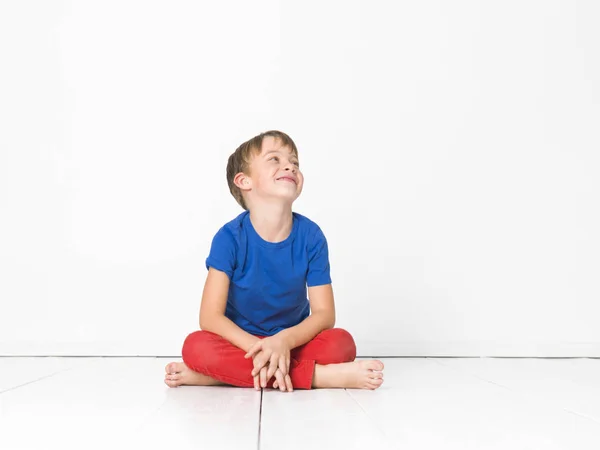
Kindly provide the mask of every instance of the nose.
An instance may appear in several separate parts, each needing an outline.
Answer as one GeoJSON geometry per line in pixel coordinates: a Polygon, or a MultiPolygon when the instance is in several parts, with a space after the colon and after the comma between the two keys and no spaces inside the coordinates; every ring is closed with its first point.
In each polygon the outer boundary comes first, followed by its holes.
{"type": "Polygon", "coordinates": [[[286,166],[285,170],[290,170],[295,174],[297,171],[296,166],[290,163],[286,166]]]}

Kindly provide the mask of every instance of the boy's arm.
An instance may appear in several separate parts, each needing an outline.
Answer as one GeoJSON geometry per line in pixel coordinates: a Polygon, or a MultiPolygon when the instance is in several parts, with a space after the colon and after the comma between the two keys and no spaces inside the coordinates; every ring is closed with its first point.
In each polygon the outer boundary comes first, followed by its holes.
{"type": "Polygon", "coordinates": [[[292,349],[307,343],[323,330],[333,328],[335,324],[335,309],[332,285],[328,284],[325,285],[308,287],[308,293],[311,310],[311,314],[299,324],[281,331],[278,334],[284,338],[292,349]]]}
{"type": "Polygon", "coordinates": [[[212,332],[224,338],[237,347],[247,352],[258,339],[258,338],[246,332],[225,316],[225,311],[227,300],[230,281],[226,273],[210,267],[206,281],[201,301],[199,325],[202,330],[212,332]]]}

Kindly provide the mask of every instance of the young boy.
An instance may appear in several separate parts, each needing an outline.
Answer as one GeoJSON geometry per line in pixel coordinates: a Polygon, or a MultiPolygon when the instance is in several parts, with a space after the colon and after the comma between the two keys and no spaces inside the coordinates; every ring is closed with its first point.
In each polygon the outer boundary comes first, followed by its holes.
{"type": "Polygon", "coordinates": [[[165,383],[172,388],[181,385],[228,385],[259,388],[271,387],[290,392],[295,388],[353,388],[376,389],[383,383],[383,364],[377,360],[355,361],[356,347],[352,336],[344,329],[334,328],[335,312],[326,239],[317,224],[292,210],[292,205],[302,191],[304,178],[300,170],[297,149],[291,138],[283,132],[267,131],[245,142],[228,158],[227,179],[231,193],[245,211],[222,227],[214,237],[206,265],[208,272],[200,307],[200,330],[187,335],[182,348],[182,362],[171,362],[166,367],[165,383]]]}

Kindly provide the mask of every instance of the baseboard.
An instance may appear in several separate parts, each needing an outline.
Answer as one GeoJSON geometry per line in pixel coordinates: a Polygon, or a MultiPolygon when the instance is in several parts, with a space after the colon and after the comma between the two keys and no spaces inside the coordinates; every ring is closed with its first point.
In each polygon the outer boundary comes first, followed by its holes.
{"type": "MultiPolygon", "coordinates": [[[[359,357],[535,357],[583,357],[600,358],[600,342],[512,342],[490,341],[423,341],[381,342],[357,340],[357,353],[359,357]]],[[[172,342],[112,342],[108,341],[96,342],[36,342],[17,341],[13,342],[0,342],[0,356],[116,356],[181,357],[181,344],[172,342]]]]}

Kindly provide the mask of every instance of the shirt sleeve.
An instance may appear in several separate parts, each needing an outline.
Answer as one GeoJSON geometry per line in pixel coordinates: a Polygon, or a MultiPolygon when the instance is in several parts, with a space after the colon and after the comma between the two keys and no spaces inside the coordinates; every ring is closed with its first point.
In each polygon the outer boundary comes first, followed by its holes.
{"type": "Polygon", "coordinates": [[[329,284],[332,282],[330,276],[330,267],[328,255],[328,248],[327,241],[321,229],[317,227],[316,233],[308,250],[308,261],[307,287],[329,284]]]}
{"type": "Polygon", "coordinates": [[[230,279],[232,278],[236,260],[236,245],[234,237],[230,231],[223,227],[217,232],[212,241],[210,252],[208,257],[206,260],[206,268],[212,267],[227,274],[230,279]]]}

